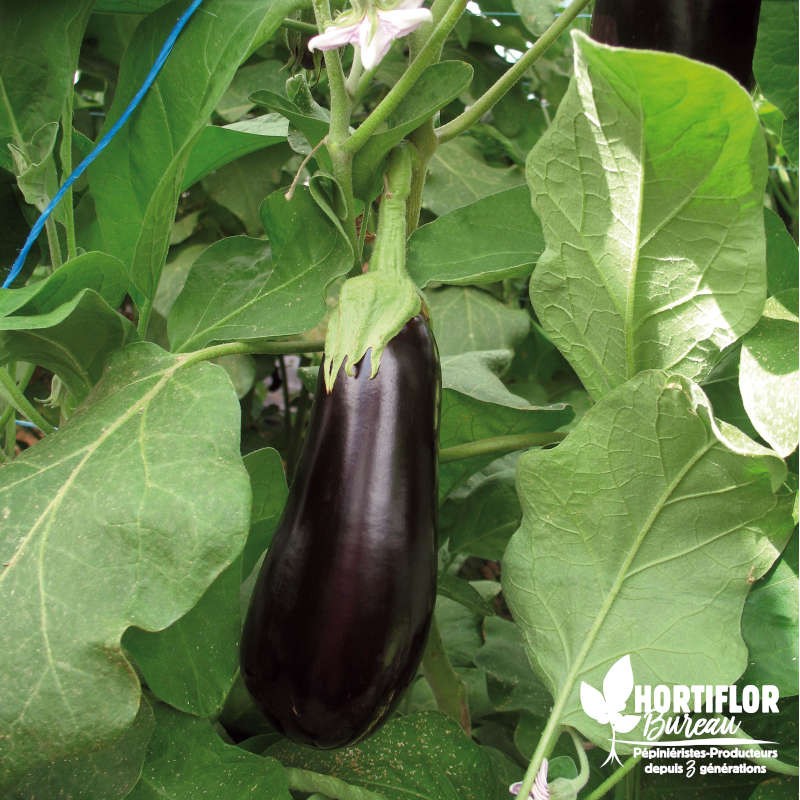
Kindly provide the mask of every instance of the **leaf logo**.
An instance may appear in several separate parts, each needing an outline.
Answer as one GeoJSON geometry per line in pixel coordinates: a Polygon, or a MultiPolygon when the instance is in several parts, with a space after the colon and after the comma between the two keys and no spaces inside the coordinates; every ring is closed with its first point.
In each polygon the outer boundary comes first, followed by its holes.
{"type": "Polygon", "coordinates": [[[604,678],[602,693],[582,680],[580,688],[580,702],[585,713],[600,724],[610,724],[612,729],[611,748],[608,758],[603,762],[603,766],[611,761],[621,764],[615,749],[616,733],[629,733],[638,723],[641,716],[622,713],[633,690],[634,684],[630,655],[625,655],[610,667],[604,678]]]}

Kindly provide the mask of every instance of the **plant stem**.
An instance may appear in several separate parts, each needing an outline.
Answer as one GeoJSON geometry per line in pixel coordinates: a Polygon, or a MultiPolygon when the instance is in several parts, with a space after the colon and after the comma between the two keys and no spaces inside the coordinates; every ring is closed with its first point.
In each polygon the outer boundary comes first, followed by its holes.
{"type": "MultiPolygon", "coordinates": [[[[355,228],[355,203],[352,185],[352,153],[345,150],[343,146],[349,135],[349,127],[352,108],[347,89],[339,51],[335,49],[322,51],[331,95],[330,112],[331,116],[327,147],[331,160],[334,177],[342,190],[345,202],[346,218],[343,223],[351,244],[355,259],[357,247],[355,228]]],[[[319,31],[323,30],[332,22],[329,0],[312,0],[315,17],[319,31]]]]}
{"type": "Polygon", "coordinates": [[[273,355],[290,354],[306,352],[321,352],[324,348],[324,340],[311,340],[295,339],[293,340],[274,341],[258,340],[229,342],[211,346],[187,353],[182,356],[184,365],[190,365],[228,355],[244,354],[265,355],[273,355]]]}
{"type": "Polygon", "coordinates": [[[0,395],[4,396],[6,400],[45,433],[53,433],[55,429],[36,409],[20,389],[15,380],[6,369],[0,369],[0,395]]]}
{"type": "MultiPolygon", "coordinates": [[[[62,140],[61,151],[62,183],[72,172],[72,124],[74,91],[69,91],[62,118],[62,140]]],[[[62,207],[65,218],[67,257],[69,261],[77,256],[77,249],[73,200],[73,190],[71,186],[63,199],[62,207]]]]}
{"type": "Polygon", "coordinates": [[[289,29],[298,31],[302,33],[307,33],[313,35],[317,34],[319,32],[316,25],[309,23],[289,18],[284,18],[281,24],[281,26],[289,29]]]}
{"type": "Polygon", "coordinates": [[[482,95],[460,115],[436,131],[440,142],[448,141],[472,126],[507,93],[524,74],[549,48],[588,4],[589,0],[574,0],[531,47],[482,95]]]}
{"type": "Polygon", "coordinates": [[[562,693],[560,700],[551,710],[549,718],[537,744],[536,749],[526,771],[518,796],[526,799],[530,794],[537,775],[541,766],[543,759],[549,755],[556,743],[561,733],[561,727],[559,723],[567,698],[566,693],[562,693]]]}
{"type": "Polygon", "coordinates": [[[439,710],[446,715],[458,722],[467,735],[470,735],[471,727],[469,709],[465,685],[453,668],[446,653],[437,621],[434,614],[422,662],[422,672],[432,691],[439,710]]]}
{"type": "Polygon", "coordinates": [[[488,438],[444,448],[439,451],[439,462],[444,463],[469,458],[480,455],[498,455],[518,450],[557,444],[565,438],[566,434],[559,432],[546,432],[543,433],[515,434],[488,438]]]}
{"type": "Polygon", "coordinates": [[[45,228],[51,262],[53,270],[58,269],[63,263],[60,244],[58,234],[57,224],[53,218],[49,217],[45,223],[45,228]]]}
{"type": "Polygon", "coordinates": [[[149,322],[153,307],[152,303],[152,299],[146,298],[139,308],[139,313],[137,323],[137,332],[142,339],[146,338],[147,330],[149,326],[149,322]]]}
{"type": "Polygon", "coordinates": [[[335,800],[384,800],[383,796],[361,787],[353,785],[332,776],[318,773],[308,770],[292,767],[284,767],[290,789],[300,792],[311,793],[320,793],[335,800]]]}
{"type": "Polygon", "coordinates": [[[355,132],[344,142],[343,147],[347,152],[353,154],[366,144],[370,137],[391,114],[414,86],[424,70],[437,59],[441,47],[466,7],[466,0],[454,0],[417,55],[397,82],[355,132]]]}
{"type": "Polygon", "coordinates": [[[641,756],[627,758],[625,762],[587,796],[583,800],[599,800],[605,796],[607,792],[622,780],[628,773],[632,771],[641,760],[641,756]]]}

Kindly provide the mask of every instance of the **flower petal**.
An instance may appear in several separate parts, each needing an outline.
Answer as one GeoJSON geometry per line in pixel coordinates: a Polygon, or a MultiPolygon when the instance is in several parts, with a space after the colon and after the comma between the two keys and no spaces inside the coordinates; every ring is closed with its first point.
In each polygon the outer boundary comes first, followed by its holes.
{"type": "Polygon", "coordinates": [[[351,43],[358,43],[358,36],[361,22],[355,24],[341,27],[336,25],[327,27],[324,32],[311,38],[308,43],[308,48],[311,52],[316,49],[323,50],[335,49],[351,43]]]}
{"type": "Polygon", "coordinates": [[[389,50],[395,37],[391,33],[386,31],[379,20],[371,21],[368,15],[362,22],[359,32],[359,44],[361,48],[361,60],[365,70],[370,70],[377,66],[389,50]]]}
{"type": "Polygon", "coordinates": [[[380,22],[380,27],[394,38],[399,38],[407,35],[426,22],[432,21],[432,15],[430,10],[426,8],[417,8],[413,9],[397,9],[390,11],[377,11],[380,22]]]}

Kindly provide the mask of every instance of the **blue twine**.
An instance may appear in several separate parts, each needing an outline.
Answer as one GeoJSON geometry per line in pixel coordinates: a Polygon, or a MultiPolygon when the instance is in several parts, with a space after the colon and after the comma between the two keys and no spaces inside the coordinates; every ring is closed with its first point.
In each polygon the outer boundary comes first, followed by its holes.
{"type": "Polygon", "coordinates": [[[117,121],[97,143],[93,149],[73,171],[68,177],[34,224],[22,248],[1,288],[9,288],[20,272],[33,245],[43,229],[46,222],[58,204],[70,188],[108,145],[126,123],[152,85],[171,52],[177,39],[191,17],[204,0],[192,0],[190,5],[177,21],[163,45],[155,61],[143,83],[117,121]]]}

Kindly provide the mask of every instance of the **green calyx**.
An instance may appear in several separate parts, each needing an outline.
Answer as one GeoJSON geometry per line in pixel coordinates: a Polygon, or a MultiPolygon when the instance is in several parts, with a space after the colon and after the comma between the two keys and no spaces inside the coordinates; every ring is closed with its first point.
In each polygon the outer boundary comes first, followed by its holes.
{"type": "Polygon", "coordinates": [[[406,272],[406,201],[410,192],[412,169],[411,146],[403,145],[391,154],[385,178],[386,189],[381,202],[376,240],[368,273],[347,280],[342,287],[337,308],[330,321],[326,338],[323,371],[327,392],[331,391],[338,372],[344,364],[347,375],[352,375],[356,364],[371,350],[371,378],[377,373],[382,352],[386,345],[422,308],[422,299],[416,286],[406,272]]]}

